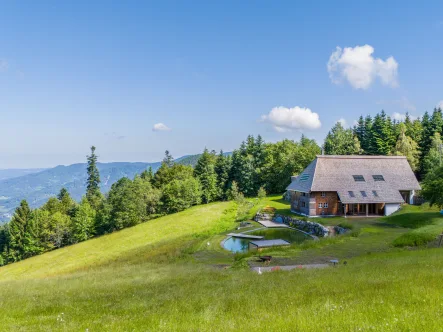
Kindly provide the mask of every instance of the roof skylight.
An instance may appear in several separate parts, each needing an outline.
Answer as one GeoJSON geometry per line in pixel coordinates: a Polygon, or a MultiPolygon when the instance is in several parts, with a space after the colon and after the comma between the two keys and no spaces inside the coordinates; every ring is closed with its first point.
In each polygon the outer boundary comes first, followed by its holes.
{"type": "Polygon", "coordinates": [[[364,175],[353,175],[354,180],[357,182],[365,182],[365,180],[363,176],[364,175]]]}

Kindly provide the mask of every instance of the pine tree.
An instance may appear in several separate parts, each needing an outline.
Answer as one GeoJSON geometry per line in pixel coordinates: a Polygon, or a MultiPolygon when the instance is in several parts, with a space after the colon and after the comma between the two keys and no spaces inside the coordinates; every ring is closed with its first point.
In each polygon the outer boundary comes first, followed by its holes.
{"type": "Polygon", "coordinates": [[[168,166],[168,167],[172,167],[174,163],[174,159],[168,150],[165,151],[165,156],[162,162],[168,166]]]}
{"type": "Polygon", "coordinates": [[[393,126],[390,117],[386,116],[386,114],[382,109],[382,112],[374,117],[374,120],[371,131],[371,146],[373,154],[380,155],[389,155],[393,149],[395,144],[395,135],[393,130],[393,126]]]}
{"type": "Polygon", "coordinates": [[[431,117],[431,126],[433,133],[439,133],[441,136],[442,134],[443,124],[443,120],[442,111],[439,109],[434,109],[434,111],[431,117]]]}
{"type": "Polygon", "coordinates": [[[422,132],[421,139],[419,142],[419,148],[421,156],[421,164],[420,162],[419,172],[421,176],[424,176],[425,172],[424,165],[424,160],[426,157],[430,149],[432,141],[432,137],[433,137],[435,133],[431,119],[428,112],[425,112],[425,113],[422,118],[421,125],[422,123],[422,132]]]}
{"type": "Polygon", "coordinates": [[[218,191],[217,188],[217,177],[214,166],[214,160],[213,155],[209,153],[206,147],[203,153],[198,160],[194,170],[194,175],[199,181],[201,185],[202,191],[202,201],[207,204],[217,198],[218,191]]]}
{"type": "Polygon", "coordinates": [[[218,198],[223,200],[227,198],[227,192],[229,179],[230,165],[231,158],[224,156],[223,151],[221,151],[217,157],[214,168],[217,178],[217,186],[218,198]]]}
{"type": "Polygon", "coordinates": [[[364,153],[365,154],[374,155],[375,153],[375,149],[373,141],[374,141],[373,134],[373,121],[372,117],[369,115],[365,117],[364,130],[364,137],[362,141],[361,139],[361,147],[364,153]]]}
{"type": "Polygon", "coordinates": [[[93,145],[91,148],[91,154],[87,158],[87,175],[88,173],[87,186],[86,197],[93,208],[97,208],[97,207],[101,198],[101,194],[99,186],[100,184],[100,178],[99,171],[97,167],[97,156],[95,153],[96,148],[93,145]]]}
{"type": "Polygon", "coordinates": [[[9,247],[9,257],[12,261],[16,261],[20,260],[24,258],[26,242],[28,224],[31,216],[31,210],[26,200],[22,200],[19,207],[17,207],[13,216],[9,224],[9,236],[10,240],[9,247]]]}
{"type": "Polygon", "coordinates": [[[414,141],[410,137],[406,135],[406,126],[404,123],[400,123],[399,128],[400,132],[395,148],[394,155],[401,155],[406,157],[413,171],[415,171],[418,167],[419,159],[418,144],[414,141]]]}
{"type": "Polygon", "coordinates": [[[363,146],[364,146],[364,144],[366,136],[366,130],[365,121],[363,117],[364,116],[360,116],[357,124],[354,128],[354,134],[357,138],[360,143],[362,151],[365,153],[367,153],[367,152],[363,146]]]}

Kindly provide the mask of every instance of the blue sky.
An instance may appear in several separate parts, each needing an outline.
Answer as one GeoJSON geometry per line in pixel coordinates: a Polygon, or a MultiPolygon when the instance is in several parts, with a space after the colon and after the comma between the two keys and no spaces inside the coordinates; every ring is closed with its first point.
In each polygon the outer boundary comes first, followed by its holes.
{"type": "Polygon", "coordinates": [[[349,127],[360,114],[374,114],[382,109],[398,118],[407,111],[416,116],[432,110],[443,98],[443,3],[439,1],[406,2],[398,1],[283,2],[279,1],[170,2],[128,1],[121,2],[101,1],[4,1],[0,13],[0,106],[2,138],[0,149],[0,168],[47,167],[84,161],[90,145],[95,144],[101,161],[158,161],[166,148],[175,156],[198,153],[205,148],[232,150],[249,134],[261,134],[267,142],[285,138],[298,139],[302,132],[320,142],[335,122],[343,118],[349,127]]]}

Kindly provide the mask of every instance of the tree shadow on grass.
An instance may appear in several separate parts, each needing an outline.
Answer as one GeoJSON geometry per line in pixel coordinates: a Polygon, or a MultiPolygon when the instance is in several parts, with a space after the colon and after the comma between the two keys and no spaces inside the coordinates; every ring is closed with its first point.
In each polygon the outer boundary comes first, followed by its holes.
{"type": "Polygon", "coordinates": [[[437,212],[418,212],[420,213],[414,212],[416,213],[404,213],[392,215],[381,219],[382,223],[386,224],[390,224],[402,227],[409,228],[418,228],[429,225],[438,223],[443,221],[443,217],[437,212]]]}

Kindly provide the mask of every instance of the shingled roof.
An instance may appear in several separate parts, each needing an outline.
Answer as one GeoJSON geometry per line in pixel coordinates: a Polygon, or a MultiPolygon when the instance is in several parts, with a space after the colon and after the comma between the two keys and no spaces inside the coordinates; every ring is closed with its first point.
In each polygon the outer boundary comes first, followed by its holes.
{"type": "Polygon", "coordinates": [[[323,155],[317,156],[314,161],[306,167],[304,171],[292,181],[287,190],[306,192],[330,191],[337,192],[340,198],[343,203],[377,203],[381,202],[388,203],[399,203],[403,201],[399,191],[420,190],[420,186],[406,158],[402,156],[348,156],[323,155]],[[354,174],[361,180],[361,175],[365,181],[355,181],[354,174]],[[376,181],[373,176],[380,179],[380,175],[384,180],[376,181]]]}

